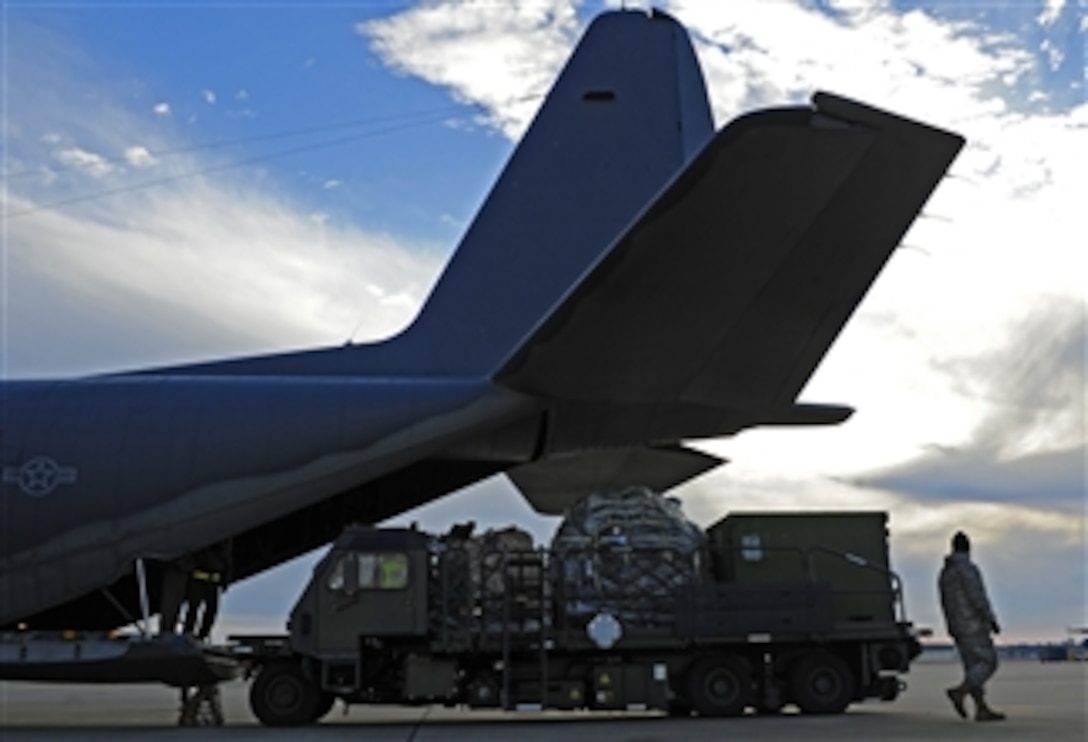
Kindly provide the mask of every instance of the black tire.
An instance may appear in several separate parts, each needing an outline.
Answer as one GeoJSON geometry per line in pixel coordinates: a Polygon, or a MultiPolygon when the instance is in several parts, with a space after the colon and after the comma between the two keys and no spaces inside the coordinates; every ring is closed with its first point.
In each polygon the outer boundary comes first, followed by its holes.
{"type": "Polygon", "coordinates": [[[250,706],[255,716],[266,726],[296,726],[312,723],[322,714],[318,713],[322,705],[322,695],[314,684],[304,673],[300,664],[296,662],[275,662],[263,667],[250,688],[250,706]]]}
{"type": "Polygon", "coordinates": [[[328,714],[331,710],[337,699],[335,695],[327,693],[321,693],[319,696],[319,701],[315,709],[311,722],[316,722],[328,714]]]}
{"type": "Polygon", "coordinates": [[[835,714],[842,713],[853,699],[855,691],[855,679],[853,673],[845,661],[830,652],[818,651],[797,662],[791,673],[791,687],[794,700],[802,712],[809,714],[835,714]]]}
{"type": "Polygon", "coordinates": [[[674,698],[668,702],[667,709],[668,716],[674,718],[691,718],[693,709],[690,704],[684,700],[679,698],[674,698]]]}
{"type": "Polygon", "coordinates": [[[687,701],[702,716],[718,717],[741,715],[753,699],[753,686],[751,670],[747,664],[738,658],[727,656],[712,656],[699,661],[689,669],[687,701]]]}

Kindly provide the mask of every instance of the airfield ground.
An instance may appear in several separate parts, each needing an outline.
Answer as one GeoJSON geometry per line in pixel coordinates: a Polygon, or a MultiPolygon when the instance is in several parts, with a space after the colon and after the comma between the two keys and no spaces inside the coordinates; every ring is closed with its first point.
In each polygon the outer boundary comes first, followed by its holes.
{"type": "Polygon", "coordinates": [[[0,741],[49,740],[123,740],[164,739],[209,740],[362,740],[366,742],[405,742],[539,740],[608,740],[614,742],[699,741],[730,739],[759,740],[877,740],[881,742],[908,740],[1042,740],[1056,742],[1088,740],[1088,663],[1050,663],[1005,661],[991,685],[991,702],[1010,716],[1007,721],[983,724],[961,720],[952,712],[942,690],[958,680],[958,665],[948,662],[918,662],[908,677],[909,689],[894,703],[873,702],[852,706],[845,715],[816,718],[797,714],[729,719],[671,719],[656,715],[532,712],[473,712],[437,707],[410,708],[353,706],[345,716],[339,704],[319,726],[297,729],[267,729],[259,726],[247,707],[247,685],[240,681],[223,685],[226,727],[176,728],[176,692],[153,686],[110,687],[0,683],[0,741]]]}

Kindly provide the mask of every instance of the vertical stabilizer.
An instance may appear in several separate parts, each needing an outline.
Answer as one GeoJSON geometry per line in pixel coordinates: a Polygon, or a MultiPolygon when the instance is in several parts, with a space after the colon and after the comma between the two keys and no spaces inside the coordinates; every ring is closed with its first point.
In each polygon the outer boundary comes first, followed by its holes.
{"type": "Polygon", "coordinates": [[[415,323],[396,342],[409,357],[394,353],[401,362],[422,356],[428,373],[477,373],[493,371],[682,166],[698,152],[714,133],[703,78],[685,29],[665,13],[617,12],[600,15],[589,27],[480,210],[415,323]]]}
{"type": "Polygon", "coordinates": [[[490,375],[514,352],[648,204],[713,136],[713,125],[702,74],[685,28],[662,12],[615,11],[602,14],[591,23],[479,211],[416,320],[399,336],[379,343],[156,369],[142,373],[226,374],[490,375]]]}

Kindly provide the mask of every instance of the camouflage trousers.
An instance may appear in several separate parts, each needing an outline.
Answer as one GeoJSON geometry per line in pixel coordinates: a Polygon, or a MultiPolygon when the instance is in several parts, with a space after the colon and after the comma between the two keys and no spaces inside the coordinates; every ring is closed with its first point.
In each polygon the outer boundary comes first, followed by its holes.
{"type": "Polygon", "coordinates": [[[955,641],[964,669],[965,678],[964,683],[969,689],[982,691],[984,684],[996,671],[998,664],[996,651],[989,633],[971,634],[955,637],[955,641]]]}

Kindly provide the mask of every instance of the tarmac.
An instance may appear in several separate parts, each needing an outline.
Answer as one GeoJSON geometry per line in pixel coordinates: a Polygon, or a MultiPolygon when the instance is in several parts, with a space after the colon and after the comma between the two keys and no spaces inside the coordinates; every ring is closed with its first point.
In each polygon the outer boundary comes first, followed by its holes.
{"type": "Polygon", "coordinates": [[[1009,715],[1006,721],[985,723],[961,720],[951,709],[943,689],[960,681],[959,665],[948,662],[918,662],[906,678],[909,687],[894,703],[872,702],[852,705],[844,715],[808,716],[789,711],[773,716],[750,715],[728,719],[676,719],[654,714],[471,711],[437,706],[412,708],[351,706],[345,714],[340,704],[317,726],[290,729],[261,728],[247,707],[248,684],[238,680],[222,685],[226,726],[177,728],[177,691],[159,686],[100,686],[52,685],[0,682],[0,741],[30,740],[357,740],[369,742],[416,742],[538,740],[606,740],[620,742],[696,742],[726,739],[761,740],[859,740],[887,742],[904,740],[1045,740],[1049,742],[1088,740],[1088,662],[1004,661],[989,687],[990,704],[1009,715]]]}

